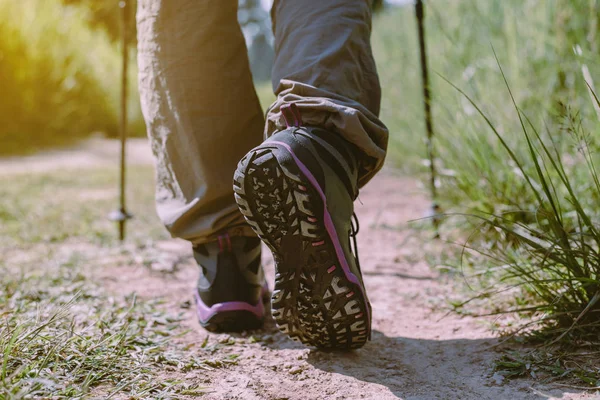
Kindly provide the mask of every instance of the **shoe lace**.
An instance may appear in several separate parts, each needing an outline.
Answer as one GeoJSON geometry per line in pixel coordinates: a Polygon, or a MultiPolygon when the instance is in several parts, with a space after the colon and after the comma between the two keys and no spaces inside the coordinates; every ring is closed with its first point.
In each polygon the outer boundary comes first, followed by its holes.
{"type": "Polygon", "coordinates": [[[362,274],[358,252],[357,235],[359,233],[360,227],[359,221],[357,216],[356,213],[353,213],[351,221],[351,228],[350,237],[352,238],[353,244],[353,253],[356,260],[356,264],[358,268],[358,269],[362,274]]]}

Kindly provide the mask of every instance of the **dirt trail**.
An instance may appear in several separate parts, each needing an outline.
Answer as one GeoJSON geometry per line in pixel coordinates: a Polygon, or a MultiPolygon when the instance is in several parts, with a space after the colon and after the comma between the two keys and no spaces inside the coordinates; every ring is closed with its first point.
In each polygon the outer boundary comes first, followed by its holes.
{"type": "MultiPolygon", "coordinates": [[[[195,371],[179,376],[191,383],[197,383],[210,387],[207,399],[279,400],[334,399],[511,399],[587,399],[598,398],[591,394],[578,394],[576,390],[541,385],[531,380],[500,382],[493,378],[492,360],[499,355],[491,347],[496,341],[479,321],[435,311],[435,304],[441,304],[450,287],[444,282],[447,278],[433,271],[424,260],[423,235],[417,235],[408,221],[425,215],[429,202],[415,180],[397,175],[393,170],[386,170],[364,189],[356,206],[361,225],[359,248],[367,287],[373,307],[374,329],[372,340],[363,349],[349,353],[324,352],[306,348],[289,340],[269,321],[264,329],[249,336],[233,335],[229,345],[222,347],[218,352],[239,355],[237,364],[209,371],[195,371]]],[[[121,293],[136,292],[142,298],[162,298],[172,311],[185,313],[184,325],[191,330],[181,340],[198,349],[208,336],[208,343],[226,342],[230,335],[207,334],[196,322],[193,307],[189,307],[197,269],[188,255],[190,250],[187,243],[177,240],[157,243],[157,254],[162,255],[159,264],[176,266],[170,274],[140,265],[112,266],[98,270],[98,277],[109,290],[121,293]]],[[[129,152],[142,163],[150,161],[148,146],[139,141],[129,152]]],[[[50,162],[40,157],[29,159],[28,171],[41,159],[39,168],[61,165],[55,158],[50,162]]],[[[272,285],[273,279],[273,261],[265,250],[264,262],[272,285]]],[[[23,170],[22,163],[14,160],[0,165],[16,172],[23,170]]],[[[79,151],[70,151],[67,158],[79,157],[79,151]]],[[[97,143],[93,148],[104,148],[97,143]]],[[[110,161],[117,152],[111,152],[110,161]]]]}
{"type": "MultiPolygon", "coordinates": [[[[49,171],[61,168],[96,168],[102,166],[116,166],[119,159],[120,151],[120,143],[116,140],[105,139],[101,137],[95,137],[82,141],[70,147],[43,152],[22,157],[0,157],[0,174],[36,173],[49,171]]],[[[132,165],[141,165],[152,164],[153,160],[147,139],[141,138],[129,138],[126,150],[128,163],[132,165]]]]}
{"type": "MultiPolygon", "coordinates": [[[[512,399],[586,399],[597,398],[590,394],[576,394],[574,390],[565,391],[526,380],[499,383],[493,377],[492,362],[498,355],[491,347],[496,341],[480,321],[433,311],[435,303],[439,304],[450,289],[444,283],[445,278],[432,271],[423,259],[423,235],[416,235],[407,221],[423,216],[429,203],[414,180],[398,176],[388,169],[374,180],[360,195],[364,205],[356,204],[361,224],[359,249],[367,287],[373,307],[374,329],[372,341],[362,349],[348,354],[312,350],[288,339],[270,321],[263,331],[251,333],[260,340],[255,343],[246,337],[234,334],[235,343],[219,350],[231,354],[240,354],[238,365],[209,372],[192,372],[180,378],[210,386],[209,399],[277,400],[340,399],[424,399],[512,399]]],[[[144,297],[162,296],[174,310],[190,301],[197,268],[188,261],[179,266],[174,274],[149,273],[146,267],[120,269],[118,281],[110,284],[128,288],[144,297]]],[[[183,340],[200,345],[209,335],[209,343],[227,340],[229,335],[209,334],[198,326],[191,308],[185,323],[192,331],[183,340]]],[[[170,241],[159,244],[165,258],[175,260],[190,249],[184,241],[170,241]]],[[[273,261],[266,253],[264,259],[271,285],[273,281],[273,261]]]]}

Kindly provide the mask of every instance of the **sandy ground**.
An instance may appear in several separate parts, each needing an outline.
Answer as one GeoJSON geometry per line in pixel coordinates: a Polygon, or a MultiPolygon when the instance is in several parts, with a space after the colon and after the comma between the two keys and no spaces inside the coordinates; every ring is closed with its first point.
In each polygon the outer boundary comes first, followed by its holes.
{"type": "MultiPolygon", "coordinates": [[[[264,329],[247,335],[232,335],[233,340],[218,351],[239,355],[237,364],[209,371],[193,371],[179,377],[209,387],[205,399],[266,399],[271,400],[340,399],[512,399],[600,399],[600,396],[554,385],[548,386],[532,380],[522,379],[502,382],[493,375],[492,364],[498,355],[493,346],[497,341],[481,321],[445,313],[440,306],[449,290],[448,277],[435,272],[424,260],[424,235],[416,232],[410,221],[421,217],[426,213],[429,202],[415,180],[401,176],[388,168],[362,191],[356,206],[361,223],[359,247],[366,284],[373,307],[374,329],[372,341],[362,349],[348,353],[326,352],[310,349],[289,340],[276,329],[272,321],[268,321],[264,329]]],[[[184,241],[172,240],[156,244],[167,272],[139,265],[115,266],[99,269],[98,276],[109,291],[136,292],[142,298],[162,298],[170,309],[185,314],[184,325],[191,330],[181,339],[193,349],[200,346],[208,337],[208,343],[225,342],[230,336],[206,333],[196,322],[193,308],[189,307],[196,276],[196,268],[189,256],[189,246],[184,241]]],[[[116,146],[98,142],[91,147],[97,152],[95,164],[114,161],[116,146]]],[[[59,166],[55,156],[33,156],[26,159],[28,170],[59,166]]],[[[146,145],[142,141],[132,142],[131,153],[135,162],[146,163],[151,159],[146,145]]],[[[16,172],[23,169],[23,160],[0,161],[0,170],[16,172]]],[[[71,149],[65,162],[69,164],[78,158],[91,164],[90,156],[82,157],[79,150],[71,149]]],[[[263,258],[272,286],[273,262],[265,250],[263,258]]]]}
{"type": "MultiPolygon", "coordinates": [[[[206,399],[267,399],[271,400],[338,399],[541,399],[546,398],[569,399],[585,399],[600,398],[574,390],[542,385],[530,380],[499,381],[493,376],[492,363],[498,355],[492,346],[497,342],[481,322],[470,318],[461,318],[435,309],[449,289],[444,283],[446,278],[435,273],[422,259],[423,237],[416,234],[407,221],[423,216],[429,203],[413,179],[401,177],[388,170],[379,176],[360,194],[363,205],[357,204],[357,211],[361,221],[360,252],[368,290],[373,305],[374,323],[373,340],[362,349],[351,353],[324,352],[306,348],[289,340],[269,322],[263,331],[253,333],[260,341],[255,344],[239,335],[232,337],[240,339],[220,351],[240,355],[238,364],[224,369],[185,375],[184,379],[210,386],[206,399]]],[[[152,273],[143,267],[120,268],[117,280],[111,279],[109,286],[135,291],[142,297],[160,296],[175,309],[190,299],[196,272],[191,262],[183,261],[172,274],[152,273]]],[[[186,324],[193,331],[183,339],[200,345],[208,334],[210,343],[226,340],[228,335],[209,334],[198,326],[191,308],[186,313],[186,324]]],[[[174,259],[189,250],[186,242],[170,241],[159,244],[163,254],[174,259]]],[[[264,262],[272,281],[274,263],[266,253],[264,262]]]]}
{"type": "MultiPolygon", "coordinates": [[[[116,140],[108,140],[101,137],[96,137],[81,142],[74,146],[21,157],[0,157],[0,174],[11,174],[43,172],[63,168],[95,168],[101,166],[117,165],[120,153],[120,143],[116,140]]],[[[153,160],[147,139],[141,138],[133,138],[128,140],[128,145],[126,149],[128,164],[143,165],[152,164],[153,160]]]]}

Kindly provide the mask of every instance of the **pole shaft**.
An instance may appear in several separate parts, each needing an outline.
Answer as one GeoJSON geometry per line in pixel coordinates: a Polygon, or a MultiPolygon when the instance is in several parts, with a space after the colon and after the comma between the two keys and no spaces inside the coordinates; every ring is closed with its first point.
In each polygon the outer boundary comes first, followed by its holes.
{"type": "Polygon", "coordinates": [[[427,137],[426,143],[430,169],[430,187],[433,205],[434,218],[433,216],[434,227],[438,229],[438,223],[437,214],[438,210],[437,199],[436,174],[435,157],[433,141],[434,132],[433,128],[431,106],[431,95],[430,90],[427,57],[425,38],[424,16],[424,9],[423,0],[417,0],[415,5],[416,9],[416,14],[418,22],[418,31],[422,77],[424,108],[425,122],[427,137]]]}
{"type": "MultiPolygon", "coordinates": [[[[121,155],[120,153],[120,211],[127,216],[126,207],[126,151],[127,129],[128,120],[127,119],[127,104],[128,66],[128,47],[129,31],[128,27],[129,19],[129,5],[126,0],[122,0],[119,4],[121,9],[122,41],[122,65],[121,88],[121,104],[120,127],[121,155]]],[[[124,240],[125,236],[125,227],[126,219],[122,219],[119,223],[119,236],[120,240],[124,240]]]]}

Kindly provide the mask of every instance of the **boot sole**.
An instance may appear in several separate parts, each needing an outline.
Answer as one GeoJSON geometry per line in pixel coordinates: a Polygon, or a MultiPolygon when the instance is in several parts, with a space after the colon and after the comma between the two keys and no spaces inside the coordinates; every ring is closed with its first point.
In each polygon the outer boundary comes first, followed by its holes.
{"type": "Polygon", "coordinates": [[[214,305],[210,307],[203,303],[197,291],[194,291],[194,296],[196,307],[196,313],[200,325],[208,331],[217,333],[232,332],[239,332],[258,329],[262,327],[264,323],[264,306],[265,302],[269,301],[270,293],[268,287],[264,286],[261,291],[261,298],[259,302],[256,306],[242,302],[231,302],[214,305]]]}
{"type": "Polygon", "coordinates": [[[240,162],[234,176],[234,186],[235,198],[240,210],[259,237],[266,243],[273,253],[276,265],[275,287],[271,298],[272,314],[280,330],[295,340],[310,346],[321,348],[349,349],[363,347],[370,335],[370,310],[363,287],[358,279],[350,270],[325,203],[325,195],[310,172],[297,158],[285,143],[272,142],[251,151],[240,162]],[[282,165],[274,153],[285,152],[292,156],[293,161],[282,165]]]}
{"type": "Polygon", "coordinates": [[[243,310],[238,310],[236,311],[227,311],[216,314],[207,321],[206,322],[200,321],[200,325],[208,331],[216,333],[239,332],[250,330],[255,330],[261,328],[263,325],[263,320],[256,317],[256,315],[251,312],[243,310]]]}

